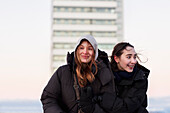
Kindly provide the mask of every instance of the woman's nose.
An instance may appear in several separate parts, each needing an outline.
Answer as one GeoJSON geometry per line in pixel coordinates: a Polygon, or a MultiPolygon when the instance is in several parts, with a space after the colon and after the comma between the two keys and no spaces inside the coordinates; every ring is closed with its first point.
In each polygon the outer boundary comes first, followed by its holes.
{"type": "Polygon", "coordinates": [[[132,63],[136,64],[137,60],[133,58],[131,59],[131,63],[132,63]]]}
{"type": "Polygon", "coordinates": [[[87,53],[87,49],[85,48],[83,52],[86,54],[87,53]]]}

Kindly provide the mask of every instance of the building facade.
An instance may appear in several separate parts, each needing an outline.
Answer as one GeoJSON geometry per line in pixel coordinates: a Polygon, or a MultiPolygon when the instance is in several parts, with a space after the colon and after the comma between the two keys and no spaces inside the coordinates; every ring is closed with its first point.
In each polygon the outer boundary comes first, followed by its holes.
{"type": "Polygon", "coordinates": [[[68,52],[72,52],[74,49],[74,47],[79,38],[83,35],[89,34],[93,35],[98,43],[99,50],[100,49],[105,51],[110,55],[113,48],[116,43],[123,40],[123,0],[52,0],[52,25],[51,32],[52,30],[51,37],[51,68],[52,72],[56,70],[60,65],[66,64],[66,56],[68,52]]]}

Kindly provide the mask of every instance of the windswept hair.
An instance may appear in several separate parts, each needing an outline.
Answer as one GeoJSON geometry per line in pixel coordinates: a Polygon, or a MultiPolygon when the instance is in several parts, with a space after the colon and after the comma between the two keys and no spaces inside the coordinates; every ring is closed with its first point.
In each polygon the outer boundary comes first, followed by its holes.
{"type": "Polygon", "coordinates": [[[79,85],[82,87],[86,86],[86,85],[88,81],[91,83],[95,80],[95,75],[96,75],[98,70],[97,69],[97,65],[95,61],[95,54],[92,55],[92,60],[88,63],[82,63],[79,56],[77,50],[80,48],[77,48],[75,52],[76,52],[75,55],[75,62],[77,66],[76,67],[76,71],[79,85]],[[93,66],[96,68],[94,69],[95,71],[94,73],[92,72],[93,66]]]}

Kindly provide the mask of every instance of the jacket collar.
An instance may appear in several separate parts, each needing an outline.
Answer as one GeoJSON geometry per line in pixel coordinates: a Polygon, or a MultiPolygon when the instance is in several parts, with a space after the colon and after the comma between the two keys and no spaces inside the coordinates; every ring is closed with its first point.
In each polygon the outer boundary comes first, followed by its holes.
{"type": "Polygon", "coordinates": [[[128,79],[124,79],[119,83],[117,84],[122,85],[130,85],[135,81],[136,81],[148,78],[150,71],[151,70],[149,70],[143,66],[138,64],[137,65],[137,70],[135,74],[132,78],[128,79]]]}

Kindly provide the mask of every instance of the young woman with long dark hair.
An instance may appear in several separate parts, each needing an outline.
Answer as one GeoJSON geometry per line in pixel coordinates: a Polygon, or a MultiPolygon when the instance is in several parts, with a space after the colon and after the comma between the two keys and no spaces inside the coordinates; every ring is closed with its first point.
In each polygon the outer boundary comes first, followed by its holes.
{"type": "Polygon", "coordinates": [[[137,59],[138,59],[138,55],[135,50],[133,45],[129,44],[131,43],[123,42],[119,42],[121,43],[116,44],[112,52],[111,60],[110,64],[111,64],[112,71],[115,79],[116,92],[114,95],[110,94],[105,95],[103,96],[103,100],[109,100],[106,102],[110,102],[112,106],[108,108],[107,107],[108,112],[113,113],[148,113],[147,108],[146,110],[147,104],[147,96],[148,80],[148,76],[150,71],[146,68],[144,66],[140,65],[137,59]]]}

